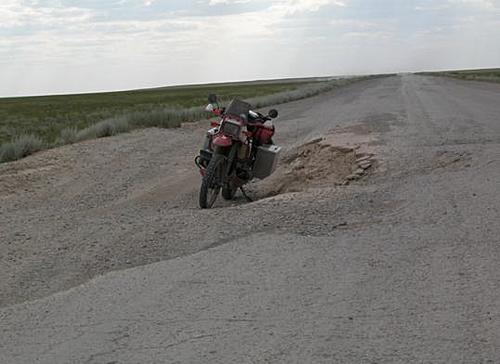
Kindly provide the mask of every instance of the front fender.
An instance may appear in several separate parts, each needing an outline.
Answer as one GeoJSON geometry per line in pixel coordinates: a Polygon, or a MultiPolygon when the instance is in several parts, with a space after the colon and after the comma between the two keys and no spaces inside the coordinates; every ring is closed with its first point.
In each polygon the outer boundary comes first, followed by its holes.
{"type": "Polygon", "coordinates": [[[218,135],[214,137],[213,142],[214,145],[220,147],[230,147],[233,143],[233,142],[232,138],[225,135],[218,135]]]}

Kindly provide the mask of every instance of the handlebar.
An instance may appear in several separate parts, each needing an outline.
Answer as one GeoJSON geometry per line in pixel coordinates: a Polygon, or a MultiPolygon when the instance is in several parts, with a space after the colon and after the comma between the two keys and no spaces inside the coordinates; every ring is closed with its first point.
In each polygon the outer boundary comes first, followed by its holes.
{"type": "MultiPolygon", "coordinates": [[[[250,110],[249,115],[252,119],[249,118],[248,122],[253,123],[258,122],[256,121],[262,120],[262,122],[266,122],[267,121],[272,120],[272,118],[268,116],[264,115],[259,112],[257,112],[250,110]],[[253,113],[257,116],[252,116],[251,112],[252,113],[253,113]]],[[[214,115],[221,117],[225,116],[225,107],[213,110],[214,115]]]]}

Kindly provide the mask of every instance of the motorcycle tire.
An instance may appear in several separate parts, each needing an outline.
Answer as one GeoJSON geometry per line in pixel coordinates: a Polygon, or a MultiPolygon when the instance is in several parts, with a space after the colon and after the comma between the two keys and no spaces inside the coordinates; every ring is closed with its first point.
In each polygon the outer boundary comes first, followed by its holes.
{"type": "Polygon", "coordinates": [[[214,154],[207,168],[206,173],[202,180],[199,197],[199,204],[202,209],[206,209],[211,208],[214,204],[217,198],[222,187],[225,171],[224,164],[225,160],[225,156],[218,154],[214,154]]]}
{"type": "Polygon", "coordinates": [[[230,185],[224,185],[222,189],[222,195],[225,200],[232,200],[234,197],[237,191],[237,187],[230,185]]]}

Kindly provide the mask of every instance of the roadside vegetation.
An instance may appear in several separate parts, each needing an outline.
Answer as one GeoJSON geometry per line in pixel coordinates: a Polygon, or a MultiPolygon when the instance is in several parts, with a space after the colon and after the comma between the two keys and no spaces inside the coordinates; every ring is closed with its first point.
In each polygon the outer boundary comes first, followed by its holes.
{"type": "Polygon", "coordinates": [[[143,90],[92,94],[13,98],[0,99],[0,162],[17,160],[37,151],[85,140],[110,136],[135,129],[149,127],[160,127],[165,128],[178,127],[181,123],[207,118],[204,107],[208,93],[213,92],[219,95],[223,103],[236,97],[247,100],[256,108],[307,98],[368,77],[333,79],[328,81],[313,79],[290,80],[169,87],[143,90]]]}
{"type": "Polygon", "coordinates": [[[466,80],[472,80],[492,82],[500,82],[500,69],[479,69],[477,70],[460,70],[452,71],[430,72],[421,73],[425,75],[449,77],[466,80]]]}

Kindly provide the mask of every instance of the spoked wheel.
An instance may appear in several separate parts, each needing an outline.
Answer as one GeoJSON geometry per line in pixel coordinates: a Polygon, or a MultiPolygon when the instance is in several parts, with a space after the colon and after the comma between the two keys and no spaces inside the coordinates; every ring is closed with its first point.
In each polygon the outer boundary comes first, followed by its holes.
{"type": "Polygon", "coordinates": [[[232,200],[234,197],[236,193],[238,188],[231,182],[229,182],[222,187],[222,195],[225,200],[232,200]]]}
{"type": "Polygon", "coordinates": [[[200,191],[199,200],[200,207],[204,209],[212,207],[216,200],[224,182],[225,166],[225,156],[218,154],[214,154],[209,164],[205,175],[202,180],[202,183],[200,191]]]}

